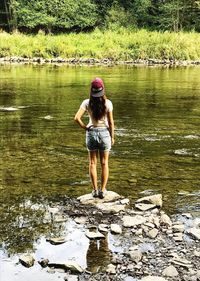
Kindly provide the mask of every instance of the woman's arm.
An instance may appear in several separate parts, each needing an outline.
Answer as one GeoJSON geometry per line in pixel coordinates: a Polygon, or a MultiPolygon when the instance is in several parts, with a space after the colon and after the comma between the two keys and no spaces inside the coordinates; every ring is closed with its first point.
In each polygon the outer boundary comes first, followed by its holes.
{"type": "Polygon", "coordinates": [[[112,112],[108,112],[107,115],[109,127],[109,130],[110,132],[112,145],[114,145],[115,141],[114,136],[114,123],[113,116],[113,112],[111,111],[112,112]]]}
{"type": "Polygon", "coordinates": [[[74,118],[74,121],[78,123],[80,127],[86,130],[87,128],[86,124],[81,120],[83,119],[81,119],[85,112],[86,111],[82,108],[79,108],[79,109],[76,114],[74,118]]]}

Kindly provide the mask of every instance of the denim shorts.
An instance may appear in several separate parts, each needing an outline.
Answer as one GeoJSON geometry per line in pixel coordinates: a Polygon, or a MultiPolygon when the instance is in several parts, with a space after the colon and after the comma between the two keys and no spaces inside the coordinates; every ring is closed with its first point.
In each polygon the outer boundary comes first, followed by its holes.
{"type": "Polygon", "coordinates": [[[111,147],[111,137],[108,128],[99,128],[95,127],[97,128],[92,128],[87,131],[86,132],[86,144],[88,151],[97,151],[95,150],[104,151],[110,151],[111,147]]]}

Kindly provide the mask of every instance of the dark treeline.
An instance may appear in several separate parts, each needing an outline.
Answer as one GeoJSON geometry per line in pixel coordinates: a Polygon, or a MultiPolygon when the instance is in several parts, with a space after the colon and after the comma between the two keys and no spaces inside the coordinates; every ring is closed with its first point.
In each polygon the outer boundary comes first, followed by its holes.
{"type": "Polygon", "coordinates": [[[53,32],[74,31],[88,31],[97,27],[102,28],[117,28],[121,27],[134,28],[147,28],[153,30],[168,30],[177,32],[181,30],[191,30],[200,31],[200,1],[190,0],[1,0],[0,5],[0,27],[5,30],[10,31],[17,30],[28,32],[37,32],[42,29],[47,33],[53,32]]]}

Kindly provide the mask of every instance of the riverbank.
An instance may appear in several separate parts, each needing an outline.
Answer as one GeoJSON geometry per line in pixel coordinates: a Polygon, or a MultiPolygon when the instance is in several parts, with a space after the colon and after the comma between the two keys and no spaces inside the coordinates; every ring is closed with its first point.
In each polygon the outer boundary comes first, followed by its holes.
{"type": "MultiPolygon", "coordinates": [[[[30,276],[34,271],[39,280],[43,275],[43,280],[88,280],[93,281],[97,280],[138,281],[164,281],[173,280],[179,281],[200,280],[200,250],[198,242],[200,238],[199,219],[191,214],[185,213],[168,216],[162,209],[162,194],[157,194],[141,198],[133,204],[127,199],[122,197],[114,192],[109,192],[104,199],[93,199],[90,193],[75,199],[66,198],[66,204],[64,208],[57,206],[45,209],[45,224],[52,223],[52,229],[58,229],[54,234],[45,238],[46,242],[38,241],[38,245],[34,247],[36,253],[25,253],[17,257],[14,271],[17,278],[24,281],[23,276],[32,280],[30,276]],[[84,256],[84,262],[79,258],[84,256]],[[90,242],[86,247],[86,240],[90,242]]],[[[5,264],[11,261],[5,260],[1,271],[5,274],[5,264]]],[[[30,206],[33,210],[35,206],[30,206]]]]}
{"type": "Polygon", "coordinates": [[[140,59],[124,61],[118,61],[106,58],[102,59],[88,58],[72,58],[66,59],[59,57],[57,58],[45,59],[41,57],[29,58],[12,56],[10,57],[6,57],[0,58],[0,64],[41,64],[46,64],[67,65],[92,65],[99,66],[97,65],[112,66],[118,65],[131,66],[140,66],[138,65],[145,66],[169,66],[173,67],[180,66],[191,66],[200,65],[200,60],[191,61],[185,60],[172,60],[164,59],[166,60],[154,59],[145,59],[147,60],[140,59]]]}
{"type": "Polygon", "coordinates": [[[192,64],[200,64],[200,34],[193,32],[188,33],[182,32],[177,33],[163,32],[152,32],[145,30],[137,30],[133,31],[126,29],[120,29],[117,31],[106,30],[108,31],[100,31],[98,29],[90,33],[74,33],[59,35],[45,35],[42,33],[35,35],[27,35],[19,33],[9,34],[4,32],[0,33],[0,53],[1,61],[18,62],[38,62],[42,63],[46,62],[67,63],[106,64],[173,64],[171,65],[181,64],[185,65],[192,64]]]}

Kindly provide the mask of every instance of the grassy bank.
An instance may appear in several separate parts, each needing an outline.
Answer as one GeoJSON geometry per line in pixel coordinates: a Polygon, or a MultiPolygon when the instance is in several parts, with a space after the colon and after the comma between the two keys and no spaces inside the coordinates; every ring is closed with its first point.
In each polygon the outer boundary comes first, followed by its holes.
{"type": "Polygon", "coordinates": [[[116,31],[104,31],[96,30],[91,33],[86,33],[59,35],[45,35],[41,34],[35,35],[13,34],[12,35],[4,32],[0,33],[0,57],[13,56],[18,56],[30,58],[36,57],[49,58],[55,57],[70,58],[91,58],[91,57],[99,59],[108,58],[115,60],[150,59],[148,58],[159,59],[194,60],[200,60],[200,34],[194,32],[188,33],[183,32],[177,33],[163,32],[150,32],[146,30],[131,31],[124,29],[116,31]]]}

